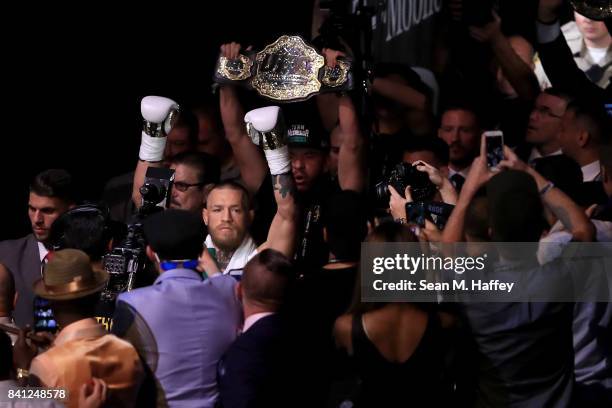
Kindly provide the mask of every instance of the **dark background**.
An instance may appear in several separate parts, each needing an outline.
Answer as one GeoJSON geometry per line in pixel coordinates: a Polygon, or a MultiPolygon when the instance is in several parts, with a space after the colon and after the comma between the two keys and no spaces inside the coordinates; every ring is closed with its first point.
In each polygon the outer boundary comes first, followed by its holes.
{"type": "Polygon", "coordinates": [[[2,153],[0,157],[2,180],[0,218],[0,239],[15,238],[30,232],[27,210],[28,185],[34,175],[47,168],[66,168],[76,177],[84,198],[98,199],[105,183],[111,177],[133,170],[137,160],[141,123],[139,103],[143,96],[154,94],[170,97],[181,103],[191,103],[210,91],[212,71],[221,43],[235,40],[259,48],[285,33],[309,36],[313,0],[267,1],[229,1],[182,5],[172,2],[163,6],[141,5],[113,5],[86,9],[31,6],[4,14],[5,31],[2,64],[4,112],[2,120],[2,153]]]}

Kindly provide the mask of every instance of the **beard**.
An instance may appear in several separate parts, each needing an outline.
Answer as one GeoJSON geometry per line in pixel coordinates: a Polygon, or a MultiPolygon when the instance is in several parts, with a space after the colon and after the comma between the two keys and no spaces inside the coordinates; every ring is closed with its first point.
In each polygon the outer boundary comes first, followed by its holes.
{"type": "Polygon", "coordinates": [[[231,230],[231,232],[225,229],[221,230],[218,229],[212,230],[210,232],[212,240],[215,246],[221,250],[226,251],[233,251],[239,247],[243,240],[246,234],[245,231],[239,230],[233,227],[231,230]]]}

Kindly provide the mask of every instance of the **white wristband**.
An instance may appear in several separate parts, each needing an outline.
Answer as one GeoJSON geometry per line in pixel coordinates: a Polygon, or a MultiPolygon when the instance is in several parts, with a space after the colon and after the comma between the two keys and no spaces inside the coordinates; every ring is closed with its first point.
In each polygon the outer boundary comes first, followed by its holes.
{"type": "Polygon", "coordinates": [[[265,155],[267,160],[271,175],[277,175],[282,174],[289,173],[291,169],[291,164],[289,155],[288,146],[283,146],[273,150],[264,150],[265,155]]]}
{"type": "Polygon", "coordinates": [[[167,137],[152,137],[148,135],[144,132],[142,132],[141,144],[140,147],[139,156],[140,160],[150,162],[160,162],[163,158],[167,137]]]}

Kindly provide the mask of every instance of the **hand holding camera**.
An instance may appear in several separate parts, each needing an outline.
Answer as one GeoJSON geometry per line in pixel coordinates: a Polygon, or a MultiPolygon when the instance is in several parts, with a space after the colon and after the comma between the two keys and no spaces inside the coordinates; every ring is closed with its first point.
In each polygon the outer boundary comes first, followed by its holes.
{"type": "Polygon", "coordinates": [[[436,168],[423,161],[418,161],[413,164],[419,171],[427,173],[431,182],[435,185],[440,193],[443,202],[452,205],[456,204],[457,198],[457,193],[451,182],[436,168]]]}
{"type": "Polygon", "coordinates": [[[406,204],[412,202],[412,197],[410,191],[410,186],[406,186],[404,193],[403,191],[404,196],[400,195],[400,193],[391,185],[389,185],[388,188],[390,196],[389,203],[389,209],[392,216],[394,220],[407,220],[406,208],[406,204]]]}
{"type": "Polygon", "coordinates": [[[410,192],[414,201],[428,201],[432,200],[437,190],[436,186],[431,182],[427,173],[420,171],[415,167],[410,164],[401,162],[397,165],[384,179],[375,186],[375,193],[380,203],[385,209],[390,198],[390,189],[387,187],[391,186],[401,195],[405,191],[407,186],[410,186],[410,192]]]}

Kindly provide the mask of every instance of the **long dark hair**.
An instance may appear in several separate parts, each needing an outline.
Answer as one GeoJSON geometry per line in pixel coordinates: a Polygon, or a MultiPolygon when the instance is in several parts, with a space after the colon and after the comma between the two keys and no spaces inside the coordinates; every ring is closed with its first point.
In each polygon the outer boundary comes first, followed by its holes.
{"type": "MultiPolygon", "coordinates": [[[[408,226],[393,222],[384,222],[375,228],[366,238],[366,242],[418,242],[418,239],[408,226]]],[[[349,308],[348,313],[362,314],[379,309],[389,304],[385,302],[361,302],[361,272],[359,269],[354,289],[352,302],[349,308]]]]}

